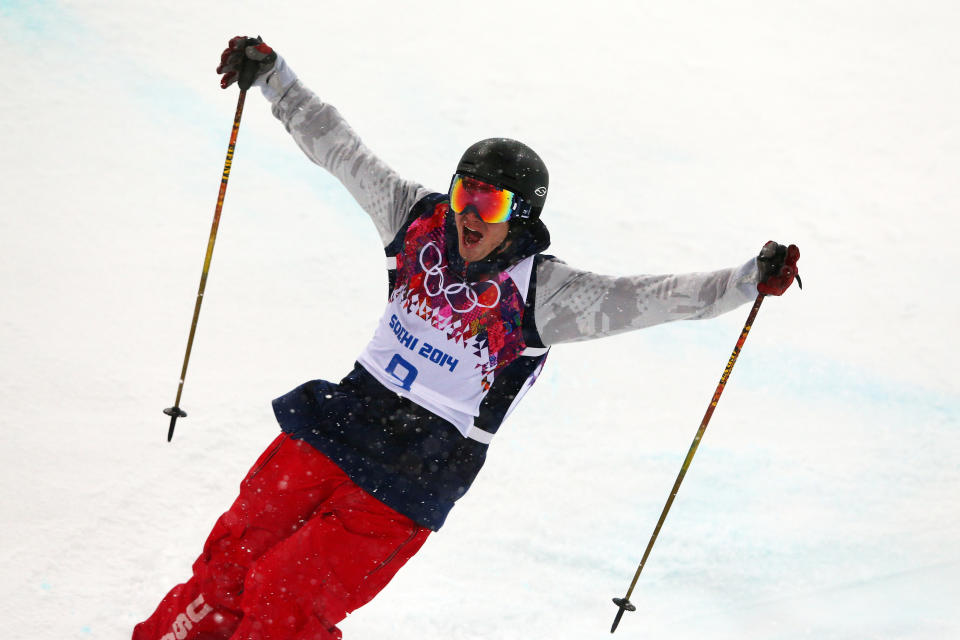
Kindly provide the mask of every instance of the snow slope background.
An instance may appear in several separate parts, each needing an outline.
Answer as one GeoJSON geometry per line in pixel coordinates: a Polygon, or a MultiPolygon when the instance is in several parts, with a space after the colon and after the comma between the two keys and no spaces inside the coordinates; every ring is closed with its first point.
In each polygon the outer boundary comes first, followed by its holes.
{"type": "MultiPolygon", "coordinates": [[[[277,432],[268,401],[307,379],[342,377],[371,334],[383,304],[382,256],[373,227],[339,184],[305,159],[254,91],[248,99],[182,406],[190,413],[167,445],[165,408],[173,401],[237,94],[219,89],[214,69],[229,36],[259,33],[403,175],[442,190],[464,147],[495,134],[523,139],[543,155],[553,175],[546,215],[557,255],[577,266],[613,273],[703,271],[742,263],[770,238],[799,244],[805,289],[766,302],[632,599],[640,610],[624,617],[621,638],[943,638],[960,636],[951,603],[960,589],[960,386],[955,375],[958,253],[960,4],[931,1],[593,3],[575,7],[550,2],[270,3],[140,3],[0,0],[0,55],[5,83],[0,110],[0,479],[0,611],[14,638],[123,638],[187,572],[215,518],[230,504],[243,473],[277,432]]],[[[554,350],[543,377],[492,445],[486,469],[443,528],[375,601],[341,623],[346,638],[603,638],[630,579],[746,316],[746,307],[719,319],[671,325],[554,350]]]]}

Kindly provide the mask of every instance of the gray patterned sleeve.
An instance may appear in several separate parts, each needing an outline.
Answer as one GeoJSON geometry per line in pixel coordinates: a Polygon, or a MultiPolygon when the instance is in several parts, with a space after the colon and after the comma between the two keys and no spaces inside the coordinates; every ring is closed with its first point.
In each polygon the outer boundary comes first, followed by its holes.
{"type": "Polygon", "coordinates": [[[622,277],[606,276],[576,269],[553,257],[543,261],[538,270],[535,309],[535,324],[545,345],[593,339],[676,320],[708,318],[724,313],[755,299],[757,292],[758,271],[755,257],[740,267],[711,272],[676,275],[642,275],[622,277]]]}
{"type": "Polygon", "coordinates": [[[338,178],[372,219],[384,245],[389,244],[402,226],[413,205],[431,191],[418,183],[402,179],[393,169],[371,152],[334,107],[322,101],[299,81],[282,58],[278,58],[273,70],[260,85],[264,95],[272,104],[272,112],[282,123],[309,159],[338,178]]]}

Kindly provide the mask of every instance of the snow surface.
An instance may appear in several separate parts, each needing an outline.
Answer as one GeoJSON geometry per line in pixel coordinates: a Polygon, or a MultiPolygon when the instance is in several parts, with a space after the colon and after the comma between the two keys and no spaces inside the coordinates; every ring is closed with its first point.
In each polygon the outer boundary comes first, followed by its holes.
{"type": "MultiPolygon", "coordinates": [[[[277,431],[268,401],[309,378],[340,378],[372,333],[386,287],[375,229],[337,182],[305,160],[256,93],[248,99],[182,406],[189,412],[169,445],[163,408],[173,403],[237,93],[219,90],[214,69],[226,40],[235,33],[262,34],[314,90],[339,107],[368,143],[404,175],[443,189],[462,149],[483,136],[521,137],[544,156],[553,176],[546,216],[558,255],[577,266],[613,273],[697,271],[740,264],[770,238],[798,243],[806,289],[766,302],[635,592],[619,638],[960,638],[954,608],[960,588],[960,389],[954,369],[958,351],[957,216],[960,164],[959,4],[929,0],[599,2],[574,5],[546,2],[144,3],[0,0],[0,54],[5,82],[0,111],[0,423],[3,427],[0,609],[8,638],[124,638],[174,583],[184,580],[210,526],[232,499],[243,473],[277,431]]],[[[375,601],[341,623],[346,638],[604,638],[629,581],[741,327],[745,308],[715,320],[667,325],[620,337],[556,348],[542,379],[493,444],[486,469],[445,526],[375,601]]]]}

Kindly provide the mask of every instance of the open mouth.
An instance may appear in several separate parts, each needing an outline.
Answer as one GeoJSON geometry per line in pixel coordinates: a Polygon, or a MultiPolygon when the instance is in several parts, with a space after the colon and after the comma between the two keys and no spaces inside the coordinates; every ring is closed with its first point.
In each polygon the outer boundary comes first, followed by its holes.
{"type": "Polygon", "coordinates": [[[472,246],[478,243],[482,240],[483,236],[481,232],[472,229],[465,225],[464,224],[462,234],[463,242],[465,246],[472,246]]]}

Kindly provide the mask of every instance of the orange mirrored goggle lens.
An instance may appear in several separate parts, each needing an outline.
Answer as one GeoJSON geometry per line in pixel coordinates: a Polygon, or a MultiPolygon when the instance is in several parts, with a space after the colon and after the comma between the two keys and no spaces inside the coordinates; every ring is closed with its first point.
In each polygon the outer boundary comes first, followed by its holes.
{"type": "Polygon", "coordinates": [[[516,207],[516,198],[515,193],[466,176],[455,175],[450,190],[450,205],[454,213],[460,214],[465,213],[468,207],[472,207],[479,217],[486,223],[499,223],[509,220],[516,207]]]}

